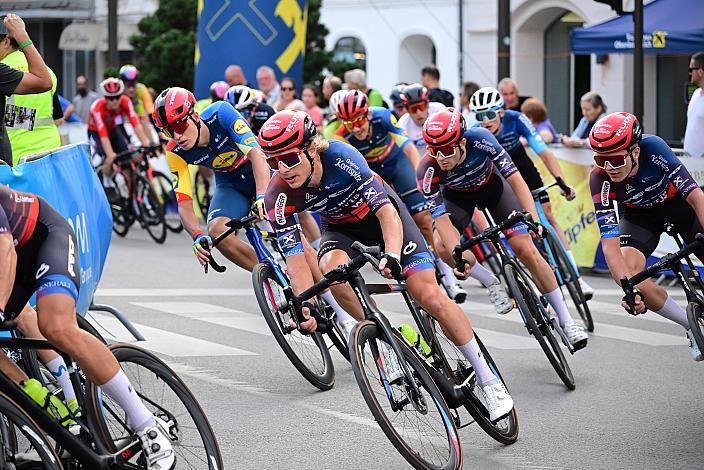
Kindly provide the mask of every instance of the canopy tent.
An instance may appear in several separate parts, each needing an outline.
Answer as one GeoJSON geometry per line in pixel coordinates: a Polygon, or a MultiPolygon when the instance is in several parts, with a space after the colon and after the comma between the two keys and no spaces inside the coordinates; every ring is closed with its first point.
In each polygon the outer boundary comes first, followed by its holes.
{"type": "MultiPolygon", "coordinates": [[[[643,50],[647,54],[682,54],[704,51],[704,1],[678,0],[656,0],[644,6],[643,50]]],[[[575,55],[627,53],[632,53],[634,48],[634,24],[632,15],[628,14],[585,28],[572,29],[572,50],[575,55]]]]}

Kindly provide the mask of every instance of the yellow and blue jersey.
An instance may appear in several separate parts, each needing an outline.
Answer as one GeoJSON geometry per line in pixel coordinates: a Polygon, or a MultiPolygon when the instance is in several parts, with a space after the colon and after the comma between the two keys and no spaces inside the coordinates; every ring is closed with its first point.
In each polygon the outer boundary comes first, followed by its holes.
{"type": "Polygon", "coordinates": [[[402,155],[404,148],[410,141],[405,130],[399,126],[395,117],[390,110],[380,107],[371,107],[371,138],[364,140],[360,140],[353,136],[344,125],[340,126],[334,134],[334,138],[350,144],[360,152],[373,170],[375,170],[374,165],[392,161],[402,155]]]}

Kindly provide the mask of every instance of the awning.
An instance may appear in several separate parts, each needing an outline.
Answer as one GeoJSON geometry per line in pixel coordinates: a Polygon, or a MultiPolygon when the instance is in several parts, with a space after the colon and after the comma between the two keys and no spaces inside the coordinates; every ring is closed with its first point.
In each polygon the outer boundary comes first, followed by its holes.
{"type": "MultiPolygon", "coordinates": [[[[79,23],[74,22],[70,24],[63,30],[59,40],[59,49],[66,50],[91,50],[108,51],[108,34],[107,23],[95,23],[91,22],[79,23]]],[[[132,24],[126,24],[122,23],[118,25],[118,50],[125,51],[129,51],[133,49],[129,41],[130,37],[138,33],[137,26],[132,24]]]]}
{"type": "MultiPolygon", "coordinates": [[[[704,1],[678,0],[656,0],[644,6],[643,14],[644,18],[643,49],[646,54],[694,53],[704,49],[704,1]]],[[[633,15],[627,14],[587,28],[577,28],[572,31],[572,52],[577,55],[596,54],[632,53],[634,48],[633,23],[633,15]]]]}

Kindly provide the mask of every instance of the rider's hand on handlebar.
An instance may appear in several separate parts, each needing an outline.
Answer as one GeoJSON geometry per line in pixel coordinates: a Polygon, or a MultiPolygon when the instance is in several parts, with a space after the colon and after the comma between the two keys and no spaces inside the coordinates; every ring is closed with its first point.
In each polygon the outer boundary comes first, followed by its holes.
{"type": "Polygon", "coordinates": [[[395,279],[399,277],[402,273],[402,268],[400,262],[400,256],[393,253],[386,253],[378,265],[378,269],[386,278],[391,279],[395,279]]]}
{"type": "Polygon", "coordinates": [[[460,272],[457,268],[457,262],[453,268],[453,272],[457,278],[461,280],[465,280],[469,277],[471,268],[467,253],[471,253],[469,251],[465,251],[462,255],[462,259],[464,260],[463,266],[464,270],[460,272]]]}
{"type": "Polygon", "coordinates": [[[567,193],[562,189],[560,190],[561,194],[566,200],[571,201],[575,199],[576,197],[576,191],[574,187],[570,186],[568,186],[570,191],[571,192],[567,193]]]}
{"type": "Polygon", "coordinates": [[[199,263],[204,267],[208,262],[210,257],[210,253],[209,251],[212,247],[212,238],[202,232],[196,232],[194,235],[193,249],[194,253],[198,259],[199,263]],[[203,245],[207,243],[208,249],[206,250],[203,245]]]}
{"type": "Polygon", "coordinates": [[[252,206],[252,214],[256,215],[260,220],[266,220],[266,212],[264,206],[264,195],[260,194],[257,194],[256,199],[252,206]]]}
{"type": "MultiPolygon", "coordinates": [[[[309,307],[303,306],[301,310],[303,316],[306,320],[300,323],[300,329],[309,332],[314,332],[317,328],[317,322],[315,318],[311,314],[309,307]]],[[[289,323],[292,328],[296,328],[296,323],[294,319],[290,319],[289,323]]]]}
{"type": "Polygon", "coordinates": [[[644,296],[640,291],[636,290],[634,292],[634,308],[631,312],[631,307],[624,296],[622,300],[621,306],[631,315],[638,315],[643,314],[647,312],[647,308],[644,302],[644,296]]]}

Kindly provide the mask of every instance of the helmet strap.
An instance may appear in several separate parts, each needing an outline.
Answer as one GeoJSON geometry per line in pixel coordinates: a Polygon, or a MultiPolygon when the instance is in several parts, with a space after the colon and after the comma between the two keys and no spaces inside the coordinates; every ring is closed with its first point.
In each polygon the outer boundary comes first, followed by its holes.
{"type": "Polygon", "coordinates": [[[197,129],[197,133],[196,142],[195,146],[197,147],[200,146],[201,128],[201,124],[200,120],[196,119],[191,115],[189,117],[194,123],[197,129]]]}
{"type": "Polygon", "coordinates": [[[631,168],[625,178],[626,179],[630,177],[633,170],[637,167],[637,163],[634,158],[633,155],[632,150],[629,150],[628,153],[629,157],[631,161],[631,168]]]}
{"type": "Polygon", "coordinates": [[[315,161],[314,160],[310,155],[307,149],[304,149],[303,152],[310,163],[311,165],[310,173],[303,183],[301,187],[308,187],[309,184],[313,176],[314,169],[315,165],[315,161]]]}

